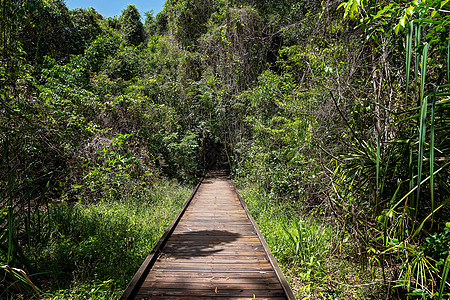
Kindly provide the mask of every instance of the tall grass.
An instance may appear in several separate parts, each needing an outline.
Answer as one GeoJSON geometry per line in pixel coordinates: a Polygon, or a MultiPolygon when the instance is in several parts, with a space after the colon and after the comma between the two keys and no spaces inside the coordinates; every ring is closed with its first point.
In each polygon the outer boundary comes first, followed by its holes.
{"type": "Polygon", "coordinates": [[[263,234],[266,241],[288,279],[295,294],[301,299],[309,298],[314,299],[325,299],[345,297],[345,299],[358,299],[369,298],[378,292],[378,287],[366,283],[373,278],[368,270],[362,270],[356,261],[349,261],[349,255],[345,249],[349,248],[347,236],[340,226],[334,226],[321,215],[313,213],[305,213],[300,202],[290,202],[283,199],[278,199],[266,192],[264,188],[250,183],[245,183],[240,189],[240,193],[263,234]],[[362,287],[357,285],[363,283],[362,287]]]}
{"type": "Polygon", "coordinates": [[[0,145],[1,149],[0,160],[0,199],[3,199],[0,203],[0,275],[4,279],[0,281],[0,298],[7,296],[9,290],[16,290],[37,297],[41,294],[40,289],[30,279],[36,270],[32,264],[24,254],[22,246],[19,240],[19,235],[26,236],[24,239],[28,245],[30,241],[31,230],[38,231],[38,224],[32,224],[36,215],[31,209],[31,198],[34,197],[34,202],[39,202],[40,197],[36,197],[36,188],[32,189],[30,187],[36,181],[43,178],[33,179],[26,179],[18,180],[15,175],[15,170],[11,169],[10,162],[16,158],[11,140],[0,137],[0,145]],[[24,268],[32,275],[25,273],[24,268]]]}
{"type": "Polygon", "coordinates": [[[448,281],[447,282],[448,275],[450,271],[450,253],[449,253],[446,259],[443,270],[441,280],[439,289],[438,300],[444,299],[443,298],[445,286],[448,281]]]}
{"type": "MultiPolygon", "coordinates": [[[[161,180],[150,189],[121,194],[120,198],[107,198],[93,204],[77,204],[62,203],[49,205],[46,211],[42,212],[42,231],[41,242],[31,247],[25,247],[25,254],[41,274],[38,281],[42,283],[47,295],[55,299],[116,299],[121,293],[129,281],[170,223],[190,194],[190,188],[183,187],[173,181],[161,180]]],[[[18,293],[11,288],[8,294],[12,295],[18,293]]]]}

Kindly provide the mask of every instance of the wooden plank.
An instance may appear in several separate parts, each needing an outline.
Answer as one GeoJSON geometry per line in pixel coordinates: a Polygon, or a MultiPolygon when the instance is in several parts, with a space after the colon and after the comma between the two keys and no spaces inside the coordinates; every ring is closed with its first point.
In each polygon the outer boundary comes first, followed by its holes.
{"type": "MultiPolygon", "coordinates": [[[[173,241],[178,243],[175,245],[165,248],[175,251],[178,249],[186,251],[194,251],[203,249],[207,249],[212,250],[212,249],[225,251],[228,250],[251,250],[264,249],[260,244],[253,241],[230,241],[234,244],[232,245],[224,241],[200,240],[195,241],[173,241]]],[[[195,252],[191,254],[195,257],[195,252]]]]}
{"type": "MultiPolygon", "coordinates": [[[[163,263],[167,263],[172,261],[178,263],[185,263],[189,262],[193,264],[217,263],[218,264],[228,264],[229,262],[228,257],[224,256],[220,257],[216,256],[216,259],[212,259],[208,257],[201,259],[196,259],[182,258],[176,257],[178,258],[172,257],[159,260],[154,264],[159,263],[160,260],[163,263]]],[[[269,263],[267,259],[262,258],[246,259],[242,259],[238,258],[233,260],[234,265],[235,264],[252,264],[256,263],[258,264],[269,263]]]]}
{"type": "Polygon", "coordinates": [[[252,297],[254,294],[255,298],[257,297],[277,297],[284,296],[285,294],[284,290],[281,288],[277,290],[265,289],[260,289],[256,290],[250,289],[226,289],[222,290],[213,288],[195,289],[189,289],[185,287],[182,287],[178,289],[171,288],[165,289],[155,289],[157,288],[143,289],[145,288],[140,289],[137,295],[137,299],[140,295],[171,296],[194,296],[198,297],[207,296],[211,297],[216,296],[226,296],[243,297],[243,296],[252,297]]]}
{"type": "Polygon", "coordinates": [[[148,279],[152,276],[161,277],[184,277],[185,279],[196,278],[205,278],[209,279],[213,278],[243,278],[256,280],[260,280],[262,281],[268,278],[275,278],[278,280],[274,271],[270,271],[266,272],[262,271],[258,272],[241,272],[237,273],[223,272],[214,272],[210,271],[202,272],[198,272],[184,271],[168,273],[169,272],[153,272],[154,270],[147,275],[148,279]],[[191,275],[195,272],[195,277],[191,275]]]}
{"type": "Polygon", "coordinates": [[[252,300],[256,299],[263,300],[284,300],[287,298],[285,297],[272,297],[268,298],[262,297],[238,297],[225,296],[221,297],[220,295],[217,295],[213,297],[203,296],[196,296],[192,297],[184,295],[185,296],[153,296],[139,295],[139,300],[193,300],[213,300],[223,298],[221,299],[243,300],[252,300]]]}
{"type": "Polygon", "coordinates": [[[229,261],[234,260],[241,261],[252,261],[256,260],[263,261],[268,261],[268,258],[265,257],[265,253],[261,248],[256,251],[251,251],[241,252],[245,254],[245,256],[240,254],[242,253],[237,249],[230,251],[220,251],[212,249],[210,250],[205,250],[206,253],[211,253],[211,256],[206,256],[202,253],[198,253],[195,257],[192,257],[192,251],[182,250],[178,250],[178,252],[163,252],[164,257],[159,260],[168,259],[177,260],[198,262],[207,261],[213,261],[225,260],[229,261]]]}
{"type": "Polygon", "coordinates": [[[204,239],[191,239],[187,240],[175,239],[170,239],[170,242],[177,243],[172,247],[186,247],[190,246],[195,248],[208,246],[209,245],[213,247],[221,247],[221,249],[232,248],[251,248],[260,247],[262,248],[261,244],[257,241],[250,239],[227,239],[229,240],[219,239],[206,238],[204,239]]]}
{"type": "Polygon", "coordinates": [[[245,235],[247,236],[241,236],[237,234],[233,236],[231,235],[207,235],[201,236],[196,234],[192,234],[188,231],[181,234],[174,235],[169,238],[171,242],[180,242],[184,241],[193,242],[200,242],[205,241],[210,242],[210,241],[218,243],[225,243],[230,241],[237,242],[260,242],[255,236],[245,235]]]}
{"type": "Polygon", "coordinates": [[[215,281],[205,282],[179,282],[167,281],[161,280],[157,282],[146,281],[141,285],[141,289],[150,289],[154,288],[163,289],[175,289],[186,288],[186,284],[189,289],[195,289],[193,290],[212,288],[216,288],[223,290],[243,289],[260,290],[278,290],[282,289],[280,286],[279,282],[273,283],[259,283],[245,282],[247,283],[239,282],[219,282],[215,281]]]}
{"type": "Polygon", "coordinates": [[[260,272],[262,271],[269,272],[272,270],[270,264],[266,266],[258,265],[237,265],[217,264],[203,264],[202,267],[197,267],[192,265],[182,264],[174,265],[176,264],[167,264],[163,263],[163,264],[156,265],[152,268],[155,272],[168,270],[173,272],[180,271],[190,271],[194,273],[197,272],[203,272],[207,271],[214,272],[260,272]]]}
{"type": "Polygon", "coordinates": [[[168,248],[164,250],[163,254],[169,254],[173,256],[185,256],[189,255],[204,256],[206,255],[215,256],[242,255],[250,255],[259,254],[264,255],[265,251],[261,248],[255,249],[246,249],[242,251],[238,249],[233,250],[231,249],[226,250],[216,249],[206,249],[192,250],[186,249],[168,248]]]}
{"type": "MultiPolygon", "coordinates": [[[[202,240],[192,241],[178,241],[174,240],[175,244],[168,245],[166,249],[170,249],[174,251],[181,249],[185,250],[190,251],[207,248],[213,248],[217,250],[236,250],[240,249],[242,250],[263,249],[263,246],[259,243],[252,241],[247,241],[249,242],[244,241],[230,240],[229,242],[225,241],[202,240]],[[229,244],[232,243],[232,245],[229,244]]],[[[195,256],[195,253],[192,254],[195,256]]]]}
{"type": "Polygon", "coordinates": [[[169,267],[177,267],[182,266],[191,267],[200,269],[205,267],[220,268],[227,268],[227,265],[231,269],[237,268],[237,267],[241,268],[245,266],[251,268],[270,268],[271,266],[269,262],[257,262],[251,261],[253,262],[240,261],[236,262],[232,260],[226,261],[222,259],[222,262],[214,261],[205,261],[200,264],[197,262],[192,262],[184,260],[185,261],[171,260],[157,260],[154,265],[156,267],[162,267],[160,266],[169,267]]]}
{"type": "Polygon", "coordinates": [[[200,218],[196,219],[192,218],[189,221],[189,223],[198,223],[205,224],[206,226],[210,225],[207,223],[220,223],[222,226],[222,224],[226,226],[231,225],[237,226],[242,225],[247,225],[249,224],[248,220],[231,220],[226,218],[220,219],[209,219],[205,218],[201,219],[200,218]]]}
{"type": "Polygon", "coordinates": [[[250,232],[245,235],[244,235],[237,233],[234,235],[230,234],[230,232],[225,232],[221,233],[220,231],[215,232],[207,231],[202,232],[202,235],[197,234],[197,232],[192,233],[192,231],[186,231],[182,232],[177,232],[177,234],[174,234],[168,239],[173,240],[192,240],[211,239],[211,238],[218,239],[216,238],[221,239],[235,236],[236,240],[244,240],[242,239],[249,240],[255,240],[259,241],[258,237],[252,232],[250,232]],[[186,234],[190,233],[190,235],[186,234]]]}
{"type": "MultiPolygon", "coordinates": [[[[223,277],[225,276],[219,277],[214,276],[208,277],[195,277],[190,277],[188,282],[193,284],[197,283],[208,284],[218,283],[228,283],[251,284],[257,282],[267,284],[279,284],[278,279],[274,276],[266,277],[261,280],[249,277],[223,277]]],[[[182,275],[178,275],[178,277],[176,272],[175,274],[166,275],[150,274],[146,277],[145,283],[156,283],[159,281],[169,283],[183,283],[186,281],[186,277],[182,275]]]]}
{"type": "Polygon", "coordinates": [[[270,268],[258,267],[247,267],[249,268],[243,267],[239,268],[217,267],[211,267],[207,266],[201,267],[182,266],[154,266],[153,269],[156,272],[160,271],[177,272],[184,272],[189,271],[193,274],[200,272],[215,272],[226,273],[245,272],[252,273],[269,272],[273,270],[269,267],[270,268]]]}
{"type": "Polygon", "coordinates": [[[174,267],[178,266],[182,266],[197,267],[200,265],[207,267],[217,267],[221,268],[229,266],[230,269],[235,268],[240,266],[251,267],[272,267],[268,261],[259,260],[255,261],[251,261],[239,260],[240,261],[228,260],[228,261],[223,259],[219,261],[212,261],[214,260],[206,261],[202,261],[200,264],[199,261],[176,260],[165,260],[157,260],[154,265],[157,266],[161,266],[163,265],[169,267],[174,266],[174,267]]]}
{"type": "Polygon", "coordinates": [[[251,231],[255,232],[253,226],[249,223],[236,225],[230,224],[222,224],[218,222],[216,224],[212,223],[202,223],[186,221],[179,225],[183,228],[184,227],[189,227],[191,230],[188,231],[200,230],[204,229],[205,230],[213,230],[213,229],[217,230],[226,229],[229,231],[242,230],[251,231]]]}

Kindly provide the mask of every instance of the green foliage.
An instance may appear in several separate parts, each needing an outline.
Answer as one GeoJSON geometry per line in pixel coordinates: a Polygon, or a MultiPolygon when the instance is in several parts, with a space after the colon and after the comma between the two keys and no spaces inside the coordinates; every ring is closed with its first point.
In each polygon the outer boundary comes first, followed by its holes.
{"type": "Polygon", "coordinates": [[[165,6],[165,12],[168,17],[168,26],[182,46],[182,47],[187,48],[192,46],[196,46],[196,41],[202,34],[206,32],[206,23],[210,16],[213,10],[213,1],[202,0],[200,1],[189,0],[185,1],[169,0],[165,6]]]}
{"type": "Polygon", "coordinates": [[[105,195],[110,196],[119,195],[122,191],[131,190],[140,186],[148,186],[152,184],[153,178],[153,174],[146,168],[145,164],[140,157],[136,157],[134,153],[127,146],[135,141],[130,138],[135,134],[120,134],[111,139],[97,137],[91,141],[96,142],[100,145],[91,145],[92,148],[98,147],[99,149],[92,153],[90,158],[83,158],[88,161],[89,168],[84,171],[81,184],[72,186],[80,200],[84,198],[91,199],[101,198],[105,195]]]}
{"type": "Polygon", "coordinates": [[[104,300],[113,300],[120,296],[122,290],[116,286],[113,280],[107,280],[105,281],[92,281],[88,283],[74,283],[72,288],[59,290],[52,294],[51,299],[57,300],[70,299],[81,299],[104,300]]]}
{"type": "Polygon", "coordinates": [[[107,74],[109,78],[114,79],[121,78],[126,81],[130,80],[135,77],[142,74],[140,69],[142,57],[139,50],[134,47],[126,47],[119,50],[117,50],[114,56],[110,56],[105,62],[103,67],[103,71],[107,74]]]}
{"type": "MultiPolygon", "coordinates": [[[[447,282],[448,275],[450,271],[450,255],[449,253],[445,262],[442,274],[439,290],[438,299],[439,300],[443,299],[444,294],[444,290],[446,285],[448,281],[447,282]]],[[[449,296],[449,293],[447,293],[447,296],[449,296]]]]}
{"type": "MultiPolygon", "coordinates": [[[[0,149],[0,198],[5,199],[0,206],[0,252],[1,266],[6,265],[7,280],[0,282],[2,292],[12,296],[21,292],[11,285],[14,277],[23,279],[20,284],[22,290],[30,292],[24,297],[34,294],[33,283],[42,281],[42,270],[49,270],[35,255],[40,248],[51,263],[49,276],[56,281],[59,276],[70,283],[76,273],[74,289],[83,294],[83,280],[93,280],[92,289],[113,297],[128,281],[131,271],[121,279],[119,285],[102,284],[110,279],[106,273],[101,281],[86,269],[94,257],[105,264],[105,260],[95,248],[101,243],[110,244],[113,253],[124,246],[114,241],[105,241],[104,232],[90,230],[105,218],[102,213],[83,214],[82,204],[53,206],[62,200],[82,203],[87,207],[92,203],[104,203],[106,199],[117,199],[122,195],[143,195],[159,189],[153,185],[163,172],[190,182],[199,172],[197,159],[198,137],[192,130],[192,122],[185,127],[178,125],[181,113],[191,113],[179,105],[172,108],[178,96],[175,89],[167,97],[165,92],[178,84],[178,55],[167,39],[155,37],[149,41],[150,47],[125,47],[120,32],[111,27],[93,10],[78,10],[70,12],[61,1],[10,2],[2,1],[2,7],[2,38],[0,78],[5,84],[0,85],[0,149]],[[53,232],[49,223],[55,216],[68,226],[79,227],[86,232],[53,232]],[[33,276],[29,284],[22,270],[33,276]],[[48,52],[49,56],[42,56],[43,51],[48,52]]],[[[127,219],[117,219],[107,226],[114,227],[115,222],[126,227],[116,229],[126,235],[127,219]]],[[[120,20],[126,23],[133,21],[124,17],[120,20]]]]}
{"type": "Polygon", "coordinates": [[[166,34],[168,30],[168,18],[164,10],[157,14],[155,22],[156,22],[157,30],[158,33],[161,34],[166,34]]]}
{"type": "Polygon", "coordinates": [[[149,12],[145,12],[145,16],[146,16],[144,23],[144,27],[146,34],[147,37],[154,36],[157,32],[157,26],[156,19],[153,15],[153,11],[152,10],[149,12]]]}
{"type": "MultiPolygon", "coordinates": [[[[18,78],[20,70],[20,66],[26,53],[23,51],[23,42],[17,39],[16,39],[19,29],[18,22],[26,15],[27,6],[22,5],[21,1],[4,1],[1,3],[0,12],[2,17],[0,21],[1,34],[0,49],[1,60],[0,65],[1,83],[0,87],[1,95],[7,97],[5,93],[8,89],[10,87],[14,86],[18,78]]],[[[1,100],[6,102],[6,98],[1,100]]]]}
{"type": "Polygon", "coordinates": [[[342,2],[338,7],[338,9],[342,7],[345,11],[344,14],[344,18],[348,16],[351,18],[358,14],[359,10],[360,9],[364,9],[364,2],[366,1],[356,0],[350,0],[346,2],[342,2]]]}
{"type": "Polygon", "coordinates": [[[46,273],[59,288],[65,290],[57,293],[61,297],[69,292],[72,286],[79,290],[83,286],[89,286],[93,295],[97,297],[101,295],[111,297],[123,289],[136,270],[151,250],[184,202],[189,196],[190,190],[179,186],[174,182],[160,181],[150,190],[128,190],[123,193],[104,197],[102,202],[94,204],[73,204],[63,203],[56,205],[51,205],[46,213],[42,216],[43,228],[42,242],[35,248],[30,248],[26,253],[42,272],[46,273]],[[117,261],[124,262],[117,265],[117,261]]]}
{"type": "Polygon", "coordinates": [[[450,252],[450,224],[447,223],[442,232],[437,233],[437,232],[430,236],[426,238],[423,247],[426,254],[432,257],[437,261],[436,265],[438,266],[444,264],[446,259],[450,252]]]}
{"type": "Polygon", "coordinates": [[[308,265],[318,259],[326,259],[329,252],[329,240],[331,233],[330,228],[326,228],[312,219],[307,218],[299,219],[294,210],[299,208],[294,204],[281,201],[264,192],[264,188],[254,184],[246,184],[241,192],[242,196],[248,207],[258,224],[266,240],[277,259],[286,267],[297,265],[308,265]]]}
{"type": "Polygon", "coordinates": [[[143,42],[144,42],[144,28],[142,23],[140,19],[141,17],[139,12],[134,5],[130,4],[122,13],[119,19],[121,25],[121,29],[123,33],[123,37],[126,45],[131,46],[137,46],[143,42]]]}
{"type": "Polygon", "coordinates": [[[249,87],[254,83],[265,68],[266,58],[267,53],[271,50],[269,46],[272,38],[265,36],[265,31],[271,31],[270,25],[264,24],[263,19],[257,10],[247,6],[236,8],[237,7],[219,6],[221,8],[211,14],[210,18],[207,24],[207,32],[200,37],[199,42],[204,54],[204,62],[209,69],[208,72],[216,75],[222,87],[224,88],[223,101],[227,101],[232,95],[236,95],[249,87]]]}
{"type": "MultiPolygon", "coordinates": [[[[447,231],[444,226],[449,210],[449,150],[448,137],[449,59],[448,2],[438,0],[417,2],[346,1],[342,3],[303,0],[264,1],[242,0],[186,1],[170,0],[155,18],[150,11],[143,26],[138,10],[130,4],[120,17],[103,19],[94,9],[69,11],[62,0],[1,1],[0,114],[0,198],[0,219],[1,263],[33,275],[49,268],[40,263],[43,258],[53,261],[49,273],[56,282],[59,262],[72,277],[62,274],[67,285],[54,296],[58,298],[114,298],[133,272],[125,269],[114,284],[95,262],[111,263],[95,249],[103,243],[111,247],[101,250],[112,257],[121,252],[131,261],[138,252],[135,242],[148,234],[135,228],[132,218],[141,217],[154,224],[156,219],[137,213],[131,218],[132,204],[141,208],[162,175],[190,183],[202,174],[210,145],[219,145],[233,161],[233,175],[242,182],[259,186],[248,198],[271,247],[297,286],[299,296],[321,298],[339,297],[360,298],[385,290],[391,281],[397,297],[445,297],[449,290],[442,278],[448,277],[447,231]],[[361,286],[362,281],[369,288],[353,289],[348,285],[361,286]],[[115,229],[121,238],[111,241],[115,229]],[[343,273],[355,274],[349,282],[343,273]],[[312,211],[321,222],[308,217],[312,211]],[[65,289],[72,282],[72,293],[65,289]],[[111,214],[114,207],[121,216],[111,214]],[[99,220],[106,220],[102,228],[99,220]]],[[[21,283],[31,296],[34,292],[24,275],[21,283]]],[[[141,209],[163,209],[152,204],[141,209]]]]}
{"type": "Polygon", "coordinates": [[[119,30],[120,28],[120,23],[117,17],[111,18],[113,17],[107,17],[106,20],[106,25],[111,29],[115,30],[119,30]]]}
{"type": "Polygon", "coordinates": [[[80,42],[78,33],[72,21],[70,13],[63,0],[52,0],[46,1],[34,0],[26,2],[29,7],[26,11],[26,14],[22,20],[21,29],[19,33],[19,39],[23,42],[24,50],[27,54],[28,59],[33,59],[39,62],[44,55],[57,59],[62,59],[68,54],[78,54],[82,53],[85,45],[80,42]]]}
{"type": "Polygon", "coordinates": [[[91,8],[87,10],[79,8],[74,10],[70,11],[70,17],[74,25],[75,35],[76,36],[74,43],[78,43],[81,44],[77,47],[84,51],[88,45],[90,45],[93,40],[95,40],[98,35],[102,33],[99,23],[98,21],[102,19],[101,15],[96,12],[95,9],[91,8]]]}
{"type": "Polygon", "coordinates": [[[92,72],[98,72],[103,69],[103,65],[107,57],[114,54],[119,48],[120,42],[120,38],[118,34],[103,33],[96,38],[88,47],[85,52],[85,57],[88,62],[92,72]]]}
{"type": "MultiPolygon", "coordinates": [[[[448,183],[449,165],[443,157],[449,157],[449,146],[446,138],[448,127],[448,83],[443,83],[447,71],[441,66],[446,63],[446,53],[448,31],[445,27],[449,16],[439,16],[447,1],[433,1],[383,4],[377,2],[349,1],[342,4],[345,9],[345,16],[355,14],[358,10],[361,15],[361,27],[365,32],[367,40],[375,44],[376,50],[385,54],[392,52],[392,59],[406,59],[406,66],[401,68],[402,75],[388,80],[373,78],[374,91],[389,91],[406,100],[399,102],[388,101],[382,97],[372,96],[381,108],[375,110],[377,115],[376,134],[372,141],[364,141],[357,136],[351,120],[347,125],[357,141],[350,146],[346,155],[340,157],[345,161],[335,172],[336,184],[351,187],[339,191],[335,196],[342,207],[355,206],[357,211],[365,211],[363,218],[373,218],[378,216],[378,228],[365,231],[371,235],[380,235],[371,241],[375,248],[383,249],[392,256],[382,258],[400,264],[405,271],[404,276],[396,277],[400,284],[411,296],[437,297],[433,290],[445,259],[446,252],[442,254],[439,266],[434,264],[430,248],[437,236],[437,231],[447,221],[449,188],[448,183]],[[404,37],[399,35],[406,26],[406,50],[402,45],[404,37]],[[393,47],[388,50],[382,46],[389,39],[393,47]],[[406,74],[406,85],[401,81],[406,74]],[[438,152],[441,159],[436,157],[438,152]]],[[[390,76],[389,72],[382,74],[374,71],[377,75],[390,76]]],[[[381,265],[386,263],[377,259],[381,265]]]]}
{"type": "Polygon", "coordinates": [[[383,291],[379,286],[370,284],[372,277],[369,270],[361,270],[348,254],[348,237],[343,241],[336,237],[343,233],[338,223],[330,224],[318,220],[317,212],[307,216],[299,217],[296,212],[301,209],[298,204],[275,198],[265,192],[264,187],[253,184],[245,183],[239,190],[251,213],[258,225],[271,250],[281,267],[297,297],[320,299],[330,299],[331,295],[339,295],[347,299],[369,299],[378,297],[383,291]],[[360,285],[355,282],[366,282],[367,284],[360,285]]]}
{"type": "Polygon", "coordinates": [[[309,142],[310,138],[308,130],[313,123],[313,121],[303,117],[299,118],[295,113],[298,108],[298,96],[294,92],[297,87],[291,74],[277,75],[269,70],[260,76],[258,86],[241,94],[239,100],[242,106],[247,107],[249,113],[245,121],[247,126],[251,128],[252,136],[249,142],[242,141],[237,150],[243,163],[238,169],[252,170],[249,180],[255,180],[277,195],[297,199],[304,193],[304,184],[314,175],[314,171],[304,167],[308,162],[305,157],[308,150],[304,145],[309,142]],[[304,151],[299,151],[302,147],[304,151]]]}

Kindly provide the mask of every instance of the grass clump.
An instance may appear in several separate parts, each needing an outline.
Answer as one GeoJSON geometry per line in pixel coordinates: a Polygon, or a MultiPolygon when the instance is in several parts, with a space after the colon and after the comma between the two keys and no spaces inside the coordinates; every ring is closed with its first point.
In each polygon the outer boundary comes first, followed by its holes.
{"type": "Polygon", "coordinates": [[[322,217],[315,217],[314,213],[304,214],[298,213],[301,211],[299,202],[290,203],[286,201],[278,200],[267,193],[261,188],[254,184],[246,184],[240,189],[240,193],[263,234],[265,239],[289,282],[296,296],[300,299],[310,298],[315,299],[374,299],[382,286],[376,279],[378,268],[363,268],[357,257],[352,254],[352,245],[349,243],[350,239],[343,238],[339,227],[322,217]]]}
{"type": "Polygon", "coordinates": [[[40,244],[28,250],[28,254],[40,272],[45,274],[46,280],[49,284],[46,288],[55,299],[114,299],[118,297],[145,258],[150,252],[190,194],[189,188],[179,186],[176,182],[162,180],[149,191],[122,196],[118,199],[106,199],[94,204],[67,204],[51,205],[45,215],[45,234],[40,244]]]}

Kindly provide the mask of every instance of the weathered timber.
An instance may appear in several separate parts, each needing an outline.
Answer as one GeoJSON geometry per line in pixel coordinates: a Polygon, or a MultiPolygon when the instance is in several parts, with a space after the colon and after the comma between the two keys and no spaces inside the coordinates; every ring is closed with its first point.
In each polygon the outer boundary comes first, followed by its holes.
{"type": "Polygon", "coordinates": [[[234,184],[229,178],[224,176],[212,177],[207,176],[194,192],[162,238],[133,278],[121,299],[233,299],[296,299],[256,224],[238,193],[234,184]]]}

